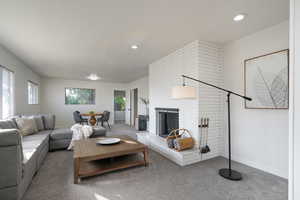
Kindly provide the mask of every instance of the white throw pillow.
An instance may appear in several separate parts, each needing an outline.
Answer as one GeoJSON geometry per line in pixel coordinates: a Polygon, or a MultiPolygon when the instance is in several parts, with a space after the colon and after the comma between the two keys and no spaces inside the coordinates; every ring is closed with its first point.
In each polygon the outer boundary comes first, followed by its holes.
{"type": "Polygon", "coordinates": [[[16,121],[17,125],[23,136],[29,135],[37,132],[38,131],[36,123],[33,117],[27,117],[29,118],[25,117],[27,118],[16,118],[16,121]]]}

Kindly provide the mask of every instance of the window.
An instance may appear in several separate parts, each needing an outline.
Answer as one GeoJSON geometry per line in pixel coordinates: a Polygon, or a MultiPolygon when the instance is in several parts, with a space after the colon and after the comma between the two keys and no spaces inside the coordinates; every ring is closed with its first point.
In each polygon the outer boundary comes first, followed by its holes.
{"type": "Polygon", "coordinates": [[[65,88],[65,104],[95,104],[95,89],[91,89],[73,88],[65,88]]]}
{"type": "Polygon", "coordinates": [[[35,83],[31,81],[28,81],[28,104],[38,104],[39,102],[39,88],[38,84],[35,83]]]}
{"type": "Polygon", "coordinates": [[[14,115],[14,95],[13,91],[14,79],[14,73],[11,71],[3,67],[0,67],[1,81],[1,87],[0,91],[2,96],[1,107],[1,118],[4,119],[14,115]]]}

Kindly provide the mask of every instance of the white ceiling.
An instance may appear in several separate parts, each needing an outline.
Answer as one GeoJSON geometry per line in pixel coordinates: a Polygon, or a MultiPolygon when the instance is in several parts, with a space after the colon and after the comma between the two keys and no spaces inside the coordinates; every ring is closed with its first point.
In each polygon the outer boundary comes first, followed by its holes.
{"type": "Polygon", "coordinates": [[[43,76],[73,79],[83,79],[90,73],[98,73],[104,81],[123,82],[129,82],[147,74],[147,65],[157,59],[164,56],[191,41],[198,39],[223,43],[233,40],[288,19],[289,5],[289,0],[0,0],[0,42],[21,59],[35,71],[43,76]],[[232,17],[238,13],[248,13],[247,19],[239,23],[233,22],[232,17]],[[133,50],[129,47],[133,44],[141,45],[138,50],[133,50]]]}

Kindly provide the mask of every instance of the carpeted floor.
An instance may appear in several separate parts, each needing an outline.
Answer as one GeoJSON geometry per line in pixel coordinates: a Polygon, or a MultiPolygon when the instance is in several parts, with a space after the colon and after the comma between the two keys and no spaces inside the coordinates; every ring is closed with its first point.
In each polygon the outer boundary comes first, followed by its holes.
{"type": "MultiPolygon", "coordinates": [[[[225,166],[226,160],[220,157],[188,166],[181,167],[166,159],[157,153],[150,151],[150,165],[147,167],[138,167],[114,172],[99,176],[83,179],[80,184],[73,184],[73,168],[72,152],[68,151],[56,151],[48,154],[43,165],[35,177],[23,200],[192,200],[196,199],[207,200],[288,200],[288,185],[286,180],[247,166],[233,162],[233,167],[243,173],[244,179],[238,182],[234,182],[224,179],[217,174],[218,169],[225,166]]],[[[135,131],[127,126],[121,125],[117,125],[112,128],[108,135],[116,135],[125,134],[135,136],[135,131]]]]}

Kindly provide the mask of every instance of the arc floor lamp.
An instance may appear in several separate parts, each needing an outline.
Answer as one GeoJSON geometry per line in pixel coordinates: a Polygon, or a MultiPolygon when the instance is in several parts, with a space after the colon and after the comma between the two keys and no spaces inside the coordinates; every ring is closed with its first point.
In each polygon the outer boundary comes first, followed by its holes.
{"type": "Polygon", "coordinates": [[[183,81],[183,85],[181,86],[177,86],[172,89],[172,98],[177,99],[187,99],[196,98],[196,89],[195,87],[187,86],[185,83],[185,78],[188,79],[198,82],[203,84],[223,91],[227,93],[227,97],[228,115],[228,154],[229,164],[228,168],[223,168],[219,170],[219,175],[227,179],[237,181],[242,179],[242,176],[240,172],[233,170],[232,171],[231,162],[231,128],[230,123],[231,125],[230,118],[230,98],[231,94],[235,95],[249,101],[253,100],[249,97],[248,97],[238,94],[234,92],[217,86],[188,76],[182,75],[183,81]]]}

